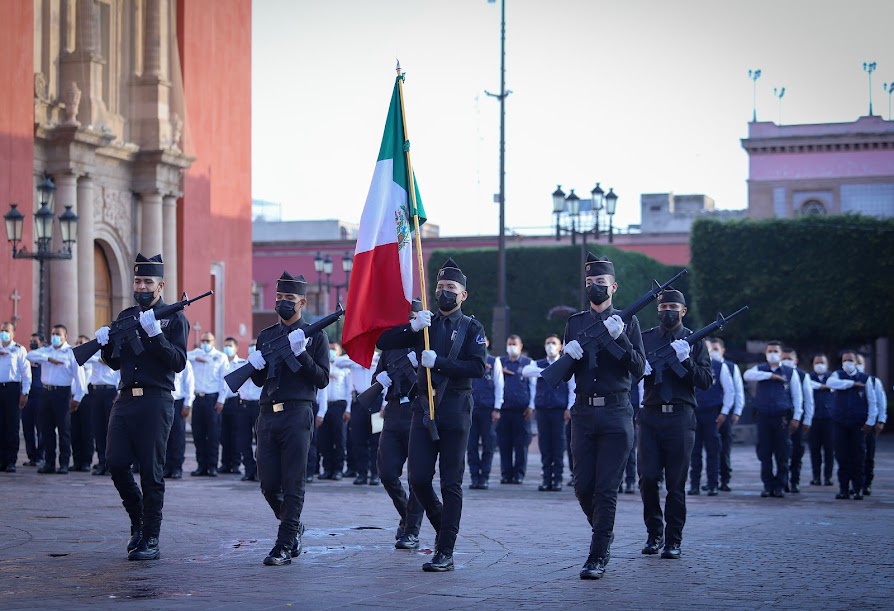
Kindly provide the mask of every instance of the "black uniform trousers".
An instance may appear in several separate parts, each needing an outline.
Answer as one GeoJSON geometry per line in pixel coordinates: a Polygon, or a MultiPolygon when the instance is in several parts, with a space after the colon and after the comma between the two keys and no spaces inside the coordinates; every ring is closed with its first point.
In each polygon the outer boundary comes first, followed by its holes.
{"type": "Polygon", "coordinates": [[[452,554],[459,529],[462,507],[462,480],[465,468],[465,459],[471,422],[471,391],[460,393],[448,390],[438,408],[436,423],[440,441],[434,442],[423,421],[423,412],[414,410],[411,424],[408,456],[409,464],[409,484],[413,493],[422,505],[429,520],[436,532],[436,550],[452,554]],[[433,486],[436,461],[439,465],[441,495],[444,502],[440,501],[433,486]]]}
{"type": "Polygon", "coordinates": [[[524,420],[524,409],[508,409],[504,407],[501,411],[501,416],[496,428],[500,455],[501,474],[503,479],[516,479],[523,480],[525,476],[528,456],[528,448],[532,437],[530,420],[524,420]]]}
{"type": "Polygon", "coordinates": [[[633,442],[633,446],[630,451],[625,469],[625,483],[631,487],[638,479],[638,465],[637,461],[638,433],[637,418],[640,410],[638,407],[634,407],[633,422],[633,431],[634,435],[633,442]]]}
{"type": "Polygon", "coordinates": [[[260,406],[259,401],[245,401],[240,399],[237,412],[238,416],[236,424],[237,432],[236,438],[238,454],[241,458],[241,461],[245,468],[245,475],[254,477],[257,473],[257,467],[252,443],[255,435],[255,429],[259,415],[260,406]]]}
{"type": "Polygon", "coordinates": [[[117,392],[117,388],[113,386],[104,386],[90,385],[89,390],[91,418],[97,457],[97,465],[102,469],[106,469],[106,448],[108,425],[112,408],[117,392]]]}
{"type": "Polygon", "coordinates": [[[48,466],[55,466],[58,430],[59,467],[68,467],[71,456],[71,421],[69,408],[72,397],[70,387],[55,387],[51,390],[45,387],[42,391],[39,415],[40,426],[44,442],[44,456],[48,466]]]}
{"type": "Polygon", "coordinates": [[[192,413],[192,430],[196,452],[196,459],[200,470],[217,469],[218,464],[221,421],[221,415],[215,408],[217,400],[217,394],[209,393],[202,396],[195,395],[192,413]]]}
{"type": "Polygon", "coordinates": [[[346,431],[343,417],[348,403],[343,400],[329,402],[323,422],[318,432],[317,445],[317,450],[322,458],[323,472],[330,475],[343,470],[345,457],[345,449],[346,431]]]}
{"type": "Polygon", "coordinates": [[[721,447],[721,440],[719,431],[716,424],[716,420],[721,410],[721,406],[695,410],[696,426],[693,449],[691,455],[690,474],[690,487],[697,490],[700,486],[703,461],[702,453],[704,450],[705,458],[704,462],[707,487],[715,490],[719,485],[719,478],[721,447]]]}
{"type": "Polygon", "coordinates": [[[77,410],[71,413],[71,436],[73,464],[75,469],[84,469],[91,466],[94,452],[94,430],[92,418],[94,398],[89,392],[83,399],[77,410]]]}
{"type": "Polygon", "coordinates": [[[618,489],[623,476],[628,455],[633,445],[633,409],[625,395],[623,401],[607,406],[597,407],[576,403],[573,408],[571,426],[572,431],[573,479],[575,494],[592,529],[590,556],[594,558],[605,558],[613,538],[618,489]]]}
{"type": "Polygon", "coordinates": [[[554,484],[561,484],[563,479],[564,453],[566,443],[565,436],[564,408],[541,408],[535,410],[534,414],[537,422],[538,438],[538,443],[541,455],[542,473],[543,484],[547,485],[554,484]]]}
{"type": "Polygon", "coordinates": [[[400,478],[409,454],[409,448],[412,413],[408,403],[389,402],[386,408],[385,422],[379,439],[377,455],[377,469],[383,485],[400,517],[399,529],[403,533],[418,536],[425,510],[413,493],[412,485],[409,486],[409,493],[404,489],[400,478]]]}
{"type": "Polygon", "coordinates": [[[238,425],[240,406],[240,399],[237,395],[226,399],[221,413],[220,442],[221,447],[220,462],[220,469],[238,471],[241,462],[238,441],[238,425]]]}
{"type": "Polygon", "coordinates": [[[488,481],[492,465],[493,458],[497,443],[495,426],[492,419],[493,409],[489,407],[481,408],[474,407],[471,416],[470,432],[467,447],[468,462],[472,483],[484,483],[488,481]],[[479,456],[479,442],[481,450],[479,456]]]}
{"type": "Polygon", "coordinates": [[[165,485],[163,477],[167,443],[174,416],[174,401],[170,390],[154,387],[143,389],[143,396],[133,398],[126,389],[116,399],[110,416],[106,447],[106,461],[114,484],[122,499],[122,504],[130,517],[132,525],[142,524],[144,537],[157,537],[160,532],[165,485]],[[131,468],[132,462],[139,467],[140,487],[136,484],[131,468]]]}
{"type": "Polygon", "coordinates": [[[789,417],[785,414],[768,414],[755,411],[758,437],[756,449],[757,456],[761,463],[761,477],[765,491],[771,492],[782,489],[788,480],[788,467],[791,439],[788,431],[789,417]],[[775,457],[776,471],[774,475],[773,464],[775,457]]]}
{"type": "Polygon", "coordinates": [[[796,485],[800,483],[800,475],[802,466],[803,456],[805,451],[804,442],[804,435],[802,426],[799,422],[799,425],[795,432],[790,434],[790,451],[789,474],[789,483],[796,485]]]}
{"type": "MultiPolygon", "coordinates": [[[[573,486],[574,463],[572,447],[572,424],[573,416],[572,419],[567,422],[565,426],[566,442],[566,448],[568,459],[569,472],[571,475],[571,482],[573,486]]],[[[573,407],[572,409],[572,415],[573,413],[573,407]]]]}
{"type": "Polygon", "coordinates": [[[42,392],[42,388],[36,388],[32,387],[25,406],[21,413],[21,421],[26,450],[29,461],[38,462],[44,460],[44,448],[42,431],[40,427],[39,410],[42,392]]]}
{"type": "Polygon", "coordinates": [[[318,416],[320,409],[319,405],[315,402],[312,407],[315,416],[308,448],[306,475],[314,476],[319,474],[321,457],[318,451],[318,442],[320,427],[316,426],[316,416],[318,416]]]}
{"type": "Polygon", "coordinates": [[[167,443],[166,456],[163,472],[164,476],[169,476],[178,471],[182,472],[183,465],[185,458],[186,434],[186,421],[182,416],[182,412],[184,404],[184,399],[175,399],[173,406],[173,418],[167,443]]]}
{"type": "Polygon", "coordinates": [[[865,488],[871,487],[874,477],[874,471],[877,433],[875,427],[872,427],[869,432],[866,433],[865,446],[866,450],[865,455],[865,470],[863,486],[865,488]]]}
{"type": "Polygon", "coordinates": [[[847,493],[851,490],[855,492],[860,492],[864,485],[866,449],[866,435],[862,429],[863,423],[851,424],[845,424],[834,421],[835,451],[838,468],[838,475],[840,492],[847,493]]]}
{"type": "Polygon", "coordinates": [[[814,480],[831,481],[834,467],[834,441],[833,424],[831,418],[814,418],[811,428],[808,434],[813,477],[814,480]]]}
{"type": "Polygon", "coordinates": [[[10,465],[15,465],[19,448],[19,431],[20,413],[19,402],[21,395],[21,382],[16,382],[0,383],[0,468],[10,465]]]}
{"type": "Polygon", "coordinates": [[[371,415],[367,409],[358,407],[352,414],[350,423],[351,447],[354,454],[353,466],[359,476],[365,476],[378,477],[377,460],[378,445],[380,441],[380,433],[372,434],[372,428],[371,415]]]}
{"type": "Polygon", "coordinates": [[[719,429],[720,441],[719,479],[721,484],[729,484],[732,472],[731,461],[732,431],[732,416],[730,414],[719,429]]]}
{"type": "Polygon", "coordinates": [[[686,518],[686,492],[685,488],[697,425],[696,414],[691,406],[675,405],[672,412],[664,412],[661,406],[645,406],[639,416],[640,429],[638,458],[641,475],[640,486],[644,521],[649,537],[654,539],[664,534],[665,546],[682,543],[682,536],[686,518]],[[659,484],[663,472],[667,490],[663,515],[660,501],[659,484]]]}
{"type": "Polygon", "coordinates": [[[272,405],[261,406],[257,426],[258,445],[257,450],[257,470],[263,495],[280,522],[276,542],[287,549],[291,548],[300,527],[300,519],[305,497],[305,480],[309,445],[314,420],[313,409],[314,403],[310,401],[289,401],[284,403],[284,411],[272,412],[272,405]]]}

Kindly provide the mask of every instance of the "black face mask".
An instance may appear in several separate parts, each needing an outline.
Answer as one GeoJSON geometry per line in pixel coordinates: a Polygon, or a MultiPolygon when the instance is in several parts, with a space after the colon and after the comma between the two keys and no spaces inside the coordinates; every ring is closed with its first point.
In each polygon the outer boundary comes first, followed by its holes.
{"type": "Polygon", "coordinates": [[[154,292],[138,292],[134,291],[134,298],[138,305],[144,310],[149,308],[155,298],[154,292]]]}
{"type": "Polygon", "coordinates": [[[608,289],[610,287],[603,285],[591,284],[587,289],[587,295],[590,302],[596,305],[599,305],[603,303],[609,298],[608,289]]]}
{"type": "Polygon", "coordinates": [[[659,311],[659,318],[661,325],[664,329],[670,330],[676,327],[680,321],[680,312],[672,310],[659,311]]]}
{"type": "Polygon", "coordinates": [[[280,300],[276,302],[275,310],[282,320],[289,320],[296,314],[296,306],[295,302],[286,300],[280,300]]]}
{"type": "Polygon", "coordinates": [[[446,312],[453,310],[456,307],[458,294],[451,291],[443,290],[441,291],[436,291],[436,295],[439,309],[446,312]]]}
{"type": "Polygon", "coordinates": [[[30,349],[32,350],[36,350],[40,347],[38,342],[30,342],[30,349]]]}

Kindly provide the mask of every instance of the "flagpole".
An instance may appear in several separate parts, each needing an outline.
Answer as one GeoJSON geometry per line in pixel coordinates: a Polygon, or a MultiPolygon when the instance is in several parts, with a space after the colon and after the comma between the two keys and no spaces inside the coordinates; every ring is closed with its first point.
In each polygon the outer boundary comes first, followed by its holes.
{"type": "MultiPolygon", "coordinates": [[[[413,173],[409,147],[404,146],[408,177],[408,188],[410,192],[410,198],[412,205],[420,285],[422,309],[427,310],[427,302],[424,269],[424,260],[422,252],[420,228],[416,198],[415,178],[413,173]]],[[[432,385],[431,372],[430,368],[426,368],[426,373],[429,405],[430,433],[435,441],[438,432],[435,426],[435,414],[434,393],[432,385]]],[[[403,75],[398,61],[396,67],[404,137],[406,145],[409,141],[405,111],[402,85],[403,81],[403,75]]],[[[430,350],[430,343],[429,328],[423,328],[424,346],[425,350],[430,350]]]]}

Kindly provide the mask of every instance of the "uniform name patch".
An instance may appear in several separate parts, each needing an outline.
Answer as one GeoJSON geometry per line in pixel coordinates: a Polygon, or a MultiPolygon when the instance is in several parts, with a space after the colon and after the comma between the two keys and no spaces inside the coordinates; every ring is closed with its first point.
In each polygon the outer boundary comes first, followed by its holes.
{"type": "Polygon", "coordinates": [[[170,322],[170,319],[163,319],[157,322],[161,323],[160,324],[160,327],[163,328],[168,327],[170,322]]]}
{"type": "Polygon", "coordinates": [[[483,344],[487,343],[486,342],[485,338],[481,335],[478,335],[476,338],[476,343],[480,345],[483,344]]]}

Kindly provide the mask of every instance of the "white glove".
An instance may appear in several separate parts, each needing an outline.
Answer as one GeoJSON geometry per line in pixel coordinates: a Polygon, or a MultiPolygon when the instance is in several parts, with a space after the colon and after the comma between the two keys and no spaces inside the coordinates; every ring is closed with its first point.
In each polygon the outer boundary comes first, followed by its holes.
{"type": "Polygon", "coordinates": [[[540,377],[543,370],[544,369],[539,367],[533,362],[524,367],[522,370],[522,375],[527,378],[536,378],[540,377]]]}
{"type": "Polygon", "coordinates": [[[289,333],[288,337],[293,353],[297,356],[306,351],[307,340],[303,329],[298,328],[289,333]]]}
{"type": "Polygon", "coordinates": [[[616,314],[603,321],[606,328],[612,339],[617,339],[623,331],[625,326],[620,316],[616,314]]]}
{"type": "Polygon", "coordinates": [[[418,332],[426,327],[430,327],[432,314],[431,311],[423,310],[417,313],[416,317],[411,320],[410,325],[414,332],[418,332]]]}
{"type": "Polygon", "coordinates": [[[564,353],[569,355],[575,360],[579,360],[583,357],[584,353],[582,348],[577,340],[573,340],[564,347],[564,353]]]}
{"type": "Polygon", "coordinates": [[[393,382],[387,372],[388,371],[382,371],[375,377],[376,381],[380,383],[384,387],[382,388],[388,389],[393,383],[393,382]]]}
{"type": "Polygon", "coordinates": [[[150,338],[162,333],[160,323],[155,317],[154,310],[150,309],[140,313],[140,324],[150,338]]]}
{"type": "Polygon", "coordinates": [[[651,375],[653,370],[650,363],[647,359],[645,362],[644,376],[646,376],[651,375]]]}
{"type": "Polygon", "coordinates": [[[421,362],[422,366],[428,368],[432,368],[435,366],[435,362],[437,355],[435,351],[431,350],[424,350],[421,354],[421,362]]]}
{"type": "Polygon", "coordinates": [[[415,352],[408,352],[407,357],[411,363],[414,368],[418,368],[419,364],[415,352]]]}
{"type": "Polygon", "coordinates": [[[262,370],[266,365],[266,361],[262,355],[261,351],[257,350],[248,356],[248,362],[257,370],[262,370]]]}
{"type": "Polygon", "coordinates": [[[674,341],[670,344],[676,353],[678,361],[683,362],[689,357],[691,349],[690,343],[683,339],[679,339],[674,341]]]}
{"type": "Polygon", "coordinates": [[[109,343],[110,327],[104,326],[96,330],[95,337],[100,345],[100,346],[104,346],[109,343]]]}

